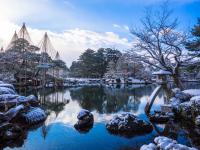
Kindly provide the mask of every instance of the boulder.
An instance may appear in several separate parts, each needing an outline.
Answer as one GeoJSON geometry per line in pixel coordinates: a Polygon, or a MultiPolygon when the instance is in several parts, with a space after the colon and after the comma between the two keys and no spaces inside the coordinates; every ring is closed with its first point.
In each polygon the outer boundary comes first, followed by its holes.
{"type": "Polygon", "coordinates": [[[143,145],[140,149],[141,150],[157,150],[157,146],[155,144],[151,143],[147,145],[143,145]]]}
{"type": "Polygon", "coordinates": [[[0,102],[4,101],[2,102],[6,101],[10,101],[17,98],[18,97],[20,96],[16,94],[2,94],[4,95],[0,95],[0,102]]]}
{"type": "Polygon", "coordinates": [[[0,83],[0,87],[4,87],[9,88],[13,90],[15,90],[14,86],[12,84],[0,83]]]}
{"type": "Polygon", "coordinates": [[[187,89],[189,90],[184,90],[183,92],[192,96],[200,96],[200,89],[187,89]]]}
{"type": "Polygon", "coordinates": [[[4,113],[0,113],[0,122],[8,122],[14,119],[15,119],[15,118],[19,113],[21,111],[25,108],[24,107],[23,105],[18,105],[20,106],[17,106],[8,110],[8,111],[4,113]]]}
{"type": "Polygon", "coordinates": [[[154,143],[151,143],[147,145],[143,145],[140,149],[141,150],[198,150],[195,148],[190,147],[180,144],[178,144],[177,141],[163,136],[158,136],[160,137],[156,137],[154,140],[154,143]]]}
{"type": "Polygon", "coordinates": [[[22,121],[29,125],[34,125],[39,123],[45,121],[47,116],[44,110],[38,107],[30,107],[28,110],[20,114],[20,117],[22,121]]]}
{"type": "Polygon", "coordinates": [[[84,131],[86,130],[87,132],[89,128],[90,130],[93,125],[94,121],[94,119],[93,115],[90,111],[83,109],[78,113],[77,120],[78,118],[78,120],[76,124],[74,126],[77,130],[82,131],[80,130],[84,131]]]}
{"type": "Polygon", "coordinates": [[[163,136],[158,136],[160,137],[156,137],[154,140],[155,144],[157,145],[157,149],[160,150],[198,150],[195,148],[187,147],[187,146],[180,144],[176,143],[178,142],[174,140],[163,136]]]}
{"type": "Polygon", "coordinates": [[[189,102],[185,102],[180,104],[179,107],[178,113],[177,114],[186,119],[191,120],[193,117],[193,113],[192,104],[189,100],[189,102]]]}
{"type": "Polygon", "coordinates": [[[15,125],[11,128],[10,128],[4,132],[3,139],[4,140],[14,140],[18,138],[22,133],[23,132],[21,128],[19,126],[15,125]]]}
{"type": "Polygon", "coordinates": [[[183,102],[189,101],[191,97],[191,95],[187,93],[182,92],[180,89],[176,88],[172,90],[174,97],[175,98],[179,100],[180,100],[181,104],[183,102]]]}
{"type": "Polygon", "coordinates": [[[190,100],[192,104],[193,109],[196,115],[200,115],[200,96],[195,96],[190,99],[190,100]]]}
{"type": "Polygon", "coordinates": [[[8,141],[17,139],[23,132],[23,131],[18,125],[9,123],[3,123],[5,124],[1,124],[0,127],[0,138],[4,141],[8,141]]]}
{"type": "Polygon", "coordinates": [[[114,116],[114,118],[109,121],[106,125],[107,130],[114,134],[117,134],[127,136],[132,136],[142,134],[150,133],[153,129],[152,125],[149,123],[145,121],[138,119],[134,114],[130,113],[124,113],[114,116]]]}
{"type": "Polygon", "coordinates": [[[0,87],[0,95],[7,94],[14,94],[15,96],[16,92],[14,90],[6,87],[0,87]]]}
{"type": "Polygon", "coordinates": [[[154,111],[154,112],[152,115],[151,113],[149,117],[150,121],[157,123],[165,123],[169,121],[171,117],[172,119],[174,114],[173,113],[169,113],[158,111],[154,111]]]}

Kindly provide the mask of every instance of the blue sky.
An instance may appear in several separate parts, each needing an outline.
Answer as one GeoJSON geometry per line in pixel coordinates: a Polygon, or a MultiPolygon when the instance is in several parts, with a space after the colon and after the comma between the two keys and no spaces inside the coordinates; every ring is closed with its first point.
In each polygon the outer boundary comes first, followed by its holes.
{"type": "MultiPolygon", "coordinates": [[[[128,27],[140,27],[140,20],[144,14],[143,14],[145,7],[158,7],[164,0],[90,0],[0,0],[0,8],[1,12],[0,17],[1,20],[0,27],[7,28],[7,33],[3,34],[4,30],[0,29],[0,33],[2,32],[2,36],[0,35],[0,46],[9,43],[9,37],[12,36],[13,30],[18,30],[22,23],[22,22],[26,22],[36,44],[40,40],[37,36],[42,35],[46,31],[48,31],[56,48],[60,50],[63,55],[65,61],[70,65],[71,61],[78,58],[78,55],[88,47],[94,48],[103,47],[115,47],[121,49],[131,48],[132,37],[129,32],[128,27]],[[73,51],[73,56],[69,58],[69,54],[71,56],[73,51]],[[72,40],[76,45],[71,44],[72,40]],[[79,39],[78,36],[85,37],[79,39]],[[103,40],[103,42],[99,42],[98,40],[103,40]],[[70,44],[64,44],[65,41],[70,44]],[[64,41],[60,42],[59,43],[59,39],[64,41]],[[71,41],[67,41],[70,37],[71,41]]],[[[197,17],[200,17],[200,0],[169,0],[170,6],[174,11],[174,17],[179,17],[180,29],[187,30],[195,24],[197,20],[197,17]]]]}
{"type": "MultiPolygon", "coordinates": [[[[145,7],[155,7],[159,6],[162,0],[139,0],[141,1],[133,0],[43,0],[49,5],[49,9],[45,12],[45,10],[38,16],[37,12],[32,17],[28,16],[16,21],[20,24],[22,21],[26,21],[30,23],[30,25],[36,28],[45,28],[53,30],[59,32],[71,28],[78,28],[90,30],[95,30],[99,32],[110,31],[115,30],[112,25],[114,24],[132,26],[140,26],[140,19],[143,15],[143,10],[144,12],[145,7]],[[51,18],[47,18],[49,11],[55,12],[54,13],[51,18]]],[[[170,6],[174,11],[174,17],[178,17],[180,24],[184,27],[193,25],[196,21],[197,17],[199,17],[200,11],[200,0],[170,0],[170,6]]]]}

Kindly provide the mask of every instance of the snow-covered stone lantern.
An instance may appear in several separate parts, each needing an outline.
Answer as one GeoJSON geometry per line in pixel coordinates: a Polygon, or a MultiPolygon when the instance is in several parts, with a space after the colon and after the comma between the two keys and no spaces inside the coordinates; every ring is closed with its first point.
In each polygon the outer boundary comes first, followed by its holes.
{"type": "Polygon", "coordinates": [[[160,70],[156,72],[152,72],[154,73],[152,74],[157,76],[156,81],[156,82],[161,84],[166,83],[167,83],[167,77],[171,75],[172,75],[171,72],[164,70],[160,70]]]}

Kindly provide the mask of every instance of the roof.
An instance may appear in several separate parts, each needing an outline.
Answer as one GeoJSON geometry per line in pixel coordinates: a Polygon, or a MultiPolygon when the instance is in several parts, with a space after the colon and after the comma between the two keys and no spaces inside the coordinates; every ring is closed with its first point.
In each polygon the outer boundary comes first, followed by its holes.
{"type": "Polygon", "coordinates": [[[172,75],[172,73],[168,71],[164,70],[160,70],[156,72],[151,73],[154,75],[172,75]]]}

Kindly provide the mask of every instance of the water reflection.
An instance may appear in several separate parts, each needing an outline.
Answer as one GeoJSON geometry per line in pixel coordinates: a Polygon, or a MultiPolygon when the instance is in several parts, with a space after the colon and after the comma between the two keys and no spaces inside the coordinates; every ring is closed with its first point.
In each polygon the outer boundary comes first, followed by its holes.
{"type": "MultiPolygon", "coordinates": [[[[143,119],[148,120],[144,112],[144,109],[150,95],[155,88],[155,85],[138,85],[130,87],[117,87],[111,86],[105,87],[101,86],[91,87],[86,87],[55,90],[50,90],[44,89],[37,92],[36,93],[41,102],[41,106],[48,112],[48,117],[44,124],[39,128],[28,133],[27,139],[20,149],[28,149],[33,150],[37,149],[60,150],[64,149],[75,150],[81,149],[82,150],[91,150],[95,149],[100,150],[132,149],[139,149],[140,146],[146,143],[152,142],[155,136],[159,135],[169,135],[185,144],[189,145],[191,144],[190,139],[191,135],[186,134],[185,130],[174,130],[175,127],[181,129],[179,124],[174,124],[174,123],[163,125],[159,125],[155,124],[155,128],[153,132],[149,134],[141,136],[137,136],[129,139],[122,137],[112,135],[108,133],[105,127],[105,122],[111,119],[116,113],[127,111],[132,112],[143,119]],[[75,130],[73,126],[77,121],[77,113],[83,108],[92,111],[94,118],[94,127],[87,132],[83,134],[75,130]]],[[[164,91],[162,91],[156,99],[152,108],[152,111],[156,109],[160,109],[160,104],[163,104],[166,100],[164,91]]]]}

